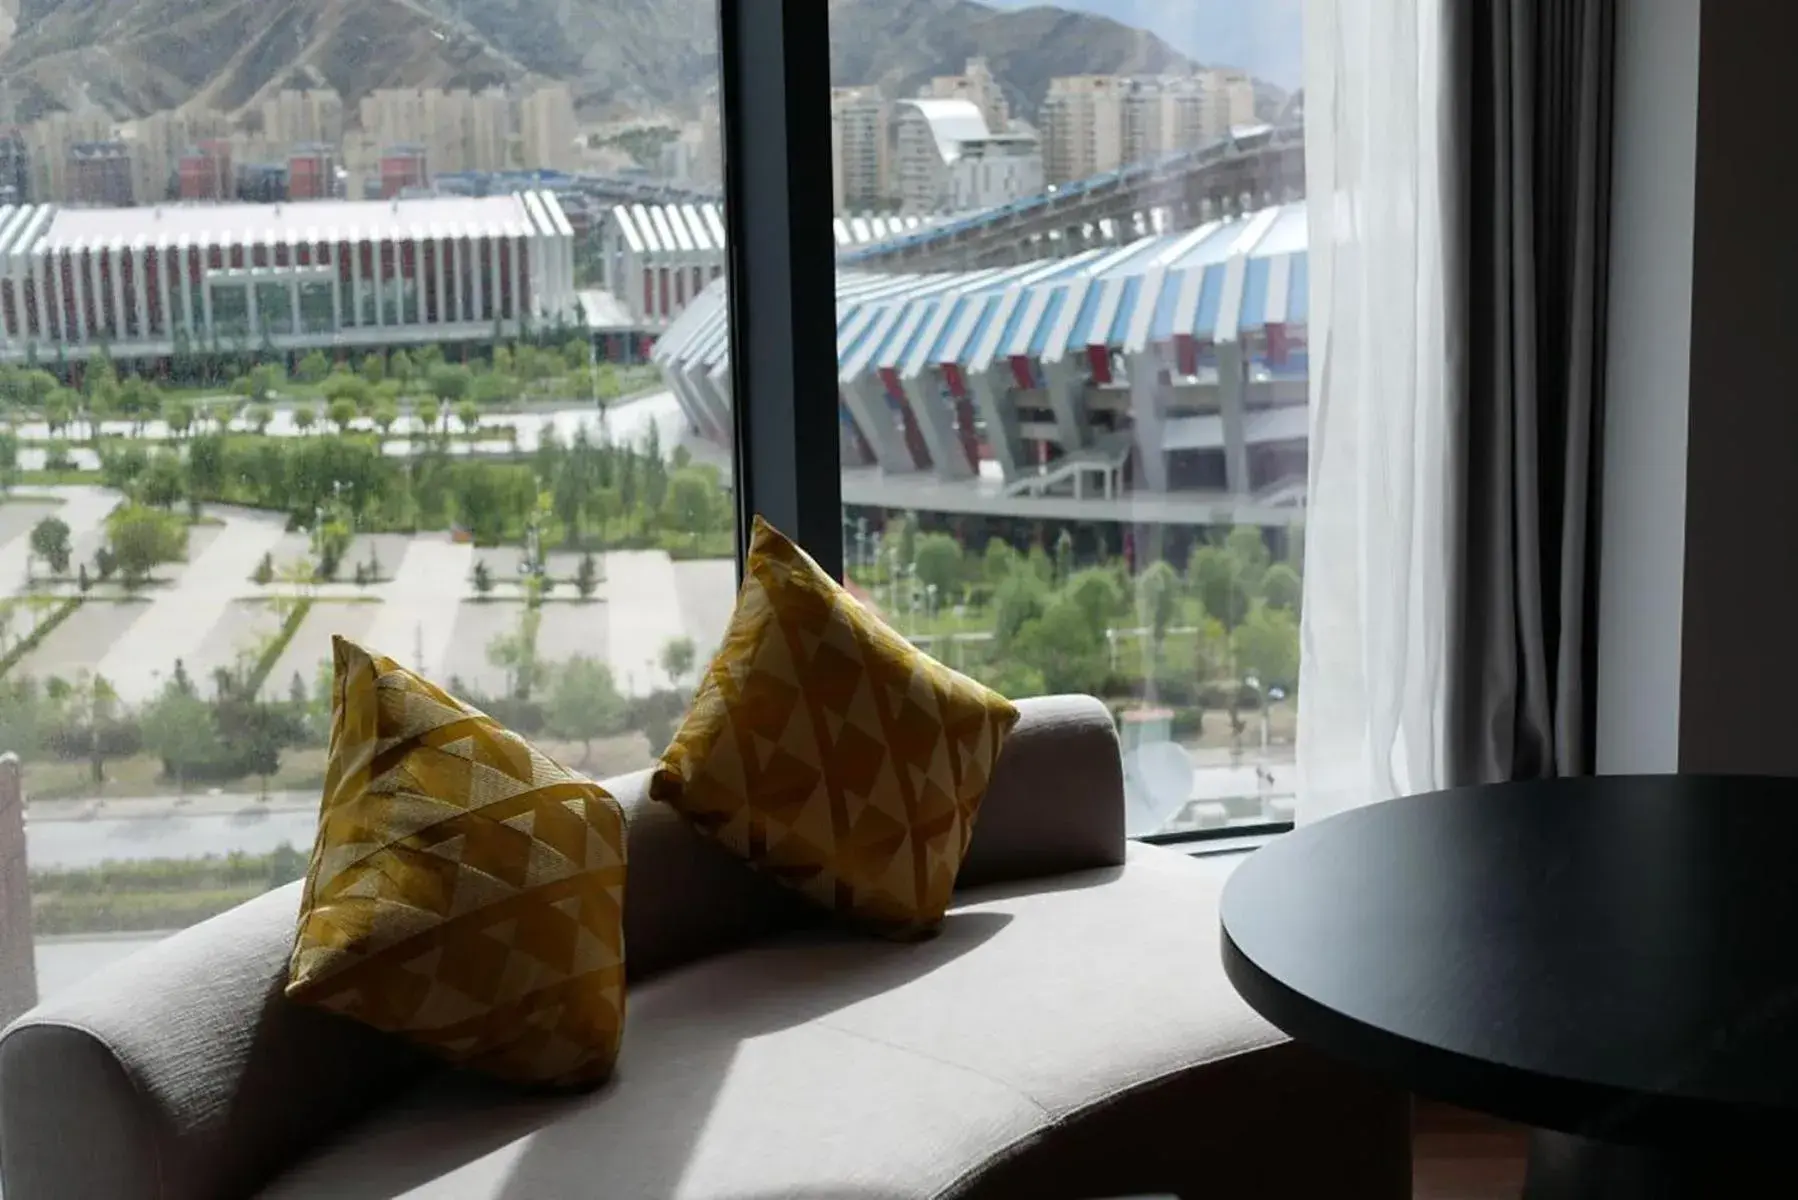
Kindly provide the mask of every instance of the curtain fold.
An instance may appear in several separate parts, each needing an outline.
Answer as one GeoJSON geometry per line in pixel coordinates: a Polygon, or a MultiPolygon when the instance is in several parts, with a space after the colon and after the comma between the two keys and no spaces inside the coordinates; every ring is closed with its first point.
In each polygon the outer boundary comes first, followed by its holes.
{"type": "Polygon", "coordinates": [[[1466,112],[1469,154],[1467,439],[1456,449],[1465,477],[1451,672],[1448,784],[1588,773],[1592,769],[1599,441],[1606,293],[1614,0],[1478,0],[1464,10],[1470,69],[1466,112]]]}
{"type": "Polygon", "coordinates": [[[1446,777],[1450,604],[1456,478],[1444,449],[1455,439],[1464,392],[1460,188],[1453,8],[1464,0],[1310,0],[1306,10],[1306,143],[1311,277],[1309,478],[1298,734],[1298,820],[1311,821],[1359,804],[1439,786],[1446,777]]]}
{"type": "Polygon", "coordinates": [[[1585,771],[1590,764],[1600,410],[1614,0],[1309,0],[1306,15],[1307,184],[1312,272],[1310,472],[1298,744],[1299,819],[1307,822],[1362,803],[1454,784],[1585,771]]]}

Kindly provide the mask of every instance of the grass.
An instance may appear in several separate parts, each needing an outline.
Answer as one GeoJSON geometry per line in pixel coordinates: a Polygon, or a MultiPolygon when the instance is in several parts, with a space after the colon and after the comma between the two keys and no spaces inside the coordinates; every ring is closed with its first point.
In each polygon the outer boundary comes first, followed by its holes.
{"type": "Polygon", "coordinates": [[[182,929],[234,908],[268,891],[267,885],[240,885],[232,887],[173,893],[149,892],[34,896],[32,910],[33,933],[40,936],[111,932],[144,932],[182,929]]]}

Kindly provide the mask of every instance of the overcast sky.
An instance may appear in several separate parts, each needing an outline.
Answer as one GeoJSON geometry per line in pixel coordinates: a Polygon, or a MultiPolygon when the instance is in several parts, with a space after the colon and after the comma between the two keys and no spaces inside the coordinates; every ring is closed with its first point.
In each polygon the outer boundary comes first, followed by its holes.
{"type": "MultiPolygon", "coordinates": [[[[1155,33],[1186,55],[1208,64],[1237,66],[1290,90],[1301,86],[1303,61],[1302,18],[1304,0],[1052,0],[1056,6],[1099,14],[1155,33]]],[[[1043,0],[983,0],[1000,8],[1029,8],[1043,0]]]]}

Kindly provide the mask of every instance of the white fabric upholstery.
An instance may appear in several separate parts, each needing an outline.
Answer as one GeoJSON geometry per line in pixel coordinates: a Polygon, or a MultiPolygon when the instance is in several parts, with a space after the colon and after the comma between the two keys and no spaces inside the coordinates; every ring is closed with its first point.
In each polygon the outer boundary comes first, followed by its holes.
{"type": "Polygon", "coordinates": [[[615,1082],[587,1097],[527,1100],[474,1081],[432,1078],[283,1177],[264,1194],[279,1200],[363,1200],[399,1196],[453,1200],[506,1200],[583,1195],[646,1200],[754,1197],[929,1197],[952,1194],[1017,1143],[1038,1138],[1074,1113],[1142,1085],[1283,1040],[1236,998],[1219,965],[1216,901],[1230,859],[1198,859],[1152,847],[1131,847],[1124,866],[966,893],[937,939],[901,946],[834,930],[796,933],[671,972],[633,990],[624,1048],[615,1082]]]}

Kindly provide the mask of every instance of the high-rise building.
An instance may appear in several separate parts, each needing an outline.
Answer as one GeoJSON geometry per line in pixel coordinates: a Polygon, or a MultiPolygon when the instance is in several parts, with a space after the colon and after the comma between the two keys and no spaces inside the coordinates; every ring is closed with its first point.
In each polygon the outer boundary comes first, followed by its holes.
{"type": "Polygon", "coordinates": [[[563,85],[550,85],[528,93],[520,103],[520,128],[525,168],[570,169],[576,165],[575,140],[578,133],[571,90],[563,85]]]}
{"type": "Polygon", "coordinates": [[[1231,69],[1208,69],[1188,75],[1155,77],[1079,76],[1053,78],[1042,109],[1043,154],[1049,183],[1066,182],[1177,151],[1194,149],[1227,136],[1232,127],[1252,124],[1256,118],[1253,82],[1245,73],[1231,69]]]}
{"type": "Polygon", "coordinates": [[[178,194],[180,199],[194,201],[218,201],[234,198],[236,191],[233,148],[231,142],[223,138],[207,138],[181,154],[178,165],[178,194]]]}
{"type": "Polygon", "coordinates": [[[1011,124],[1009,106],[1001,87],[991,72],[986,57],[968,58],[963,75],[934,77],[919,93],[924,98],[969,100],[979,108],[990,132],[1000,134],[1008,132],[1011,124]]]}
{"type": "Polygon", "coordinates": [[[1124,108],[1130,80],[1120,76],[1084,75],[1053,78],[1041,110],[1042,149],[1047,183],[1059,184],[1117,168],[1123,160],[1124,108]]]}
{"type": "Polygon", "coordinates": [[[964,142],[991,137],[981,110],[970,100],[921,98],[896,102],[893,119],[897,188],[902,212],[918,214],[942,211],[952,203],[951,176],[964,142]]]}
{"type": "Polygon", "coordinates": [[[324,143],[296,146],[288,159],[287,195],[290,200],[320,200],[335,197],[336,191],[337,153],[333,146],[324,143]]]}
{"type": "Polygon", "coordinates": [[[30,200],[30,159],[28,149],[21,133],[15,128],[0,128],[0,204],[20,204],[30,200]]]}
{"type": "Polygon", "coordinates": [[[67,167],[70,199],[73,204],[112,207],[131,206],[134,202],[131,155],[128,145],[120,139],[103,141],[79,142],[70,146],[67,167]]]}
{"type": "Polygon", "coordinates": [[[342,99],[335,90],[327,88],[312,89],[283,89],[261,104],[264,136],[274,145],[337,144],[343,137],[344,114],[342,99]]]}
{"type": "Polygon", "coordinates": [[[21,129],[31,169],[30,190],[33,198],[39,202],[74,199],[70,190],[69,166],[71,147],[77,143],[107,140],[114,136],[114,125],[109,117],[97,111],[75,112],[55,112],[21,129]]]}
{"type": "Polygon", "coordinates": [[[417,144],[425,148],[434,170],[441,172],[494,171],[509,166],[507,150],[510,132],[510,106],[502,91],[472,93],[466,90],[417,89],[379,89],[364,98],[359,109],[362,129],[378,145],[417,144]]]}
{"type": "Polygon", "coordinates": [[[407,190],[424,188],[429,185],[428,151],[425,146],[414,143],[390,146],[382,152],[379,163],[380,198],[387,199],[397,197],[407,190]]]}
{"type": "Polygon", "coordinates": [[[832,181],[833,203],[836,213],[863,212],[880,208],[890,199],[888,122],[890,109],[876,88],[838,87],[832,89],[831,106],[833,160],[832,181]]]}
{"type": "Polygon", "coordinates": [[[151,203],[180,194],[179,165],[181,157],[200,142],[229,137],[231,133],[230,119],[219,111],[195,107],[159,112],[133,122],[120,132],[132,147],[133,190],[140,202],[151,203]]]}

